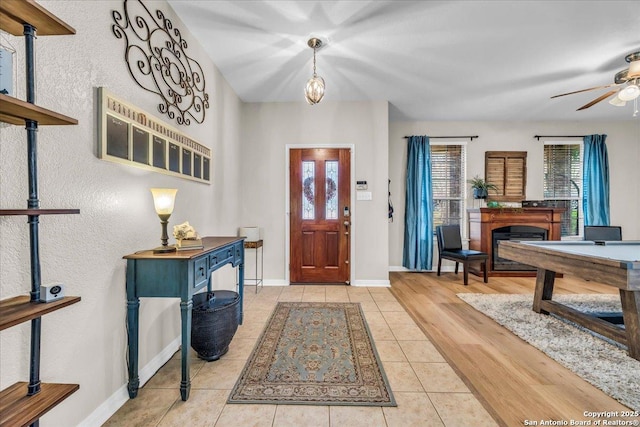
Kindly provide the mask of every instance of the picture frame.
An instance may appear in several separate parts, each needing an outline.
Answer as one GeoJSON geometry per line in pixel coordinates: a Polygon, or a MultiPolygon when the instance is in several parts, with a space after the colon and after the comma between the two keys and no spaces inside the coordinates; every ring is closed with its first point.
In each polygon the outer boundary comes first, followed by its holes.
{"type": "Polygon", "coordinates": [[[211,150],[174,128],[129,103],[118,98],[103,87],[98,87],[98,157],[105,160],[208,184],[211,184],[211,150]]]}

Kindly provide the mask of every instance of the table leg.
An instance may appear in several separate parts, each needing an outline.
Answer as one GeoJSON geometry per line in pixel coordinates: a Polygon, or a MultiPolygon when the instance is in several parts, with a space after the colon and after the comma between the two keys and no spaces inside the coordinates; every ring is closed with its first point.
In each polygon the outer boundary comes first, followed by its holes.
{"type": "Polygon", "coordinates": [[[128,259],[126,270],[127,315],[128,349],[128,389],[129,397],[133,399],[137,396],[139,387],[138,364],[139,315],[140,301],[136,294],[135,271],[135,261],[128,259]]]}
{"type": "Polygon", "coordinates": [[[551,300],[553,292],[555,278],[556,272],[540,268],[539,268],[537,270],[535,294],[534,292],[533,311],[538,313],[549,314],[549,313],[541,309],[541,302],[544,300],[551,300]]]}
{"type": "Polygon", "coordinates": [[[138,342],[139,308],[140,305],[139,298],[135,298],[127,301],[127,318],[128,340],[128,359],[129,363],[128,370],[129,379],[128,382],[128,392],[130,398],[135,398],[137,395],[139,386],[138,365],[138,342]]]}
{"type": "Polygon", "coordinates": [[[190,391],[190,380],[189,369],[190,367],[189,352],[191,337],[192,315],[192,309],[193,303],[191,298],[185,301],[181,301],[180,306],[181,311],[182,341],[181,353],[182,361],[182,377],[180,385],[180,391],[182,400],[184,401],[188,400],[190,391]]]}
{"type": "Polygon", "coordinates": [[[242,325],[243,321],[243,304],[244,282],[244,263],[242,262],[238,264],[238,289],[240,301],[240,317],[239,324],[242,325]]]}
{"type": "Polygon", "coordinates": [[[640,291],[629,291],[620,289],[620,294],[624,320],[629,356],[640,361],[640,291]]]}

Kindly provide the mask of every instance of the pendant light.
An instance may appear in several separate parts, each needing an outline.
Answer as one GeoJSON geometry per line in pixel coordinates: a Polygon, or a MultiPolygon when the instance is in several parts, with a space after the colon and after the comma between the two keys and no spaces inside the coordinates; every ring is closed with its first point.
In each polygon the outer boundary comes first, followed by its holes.
{"type": "Polygon", "coordinates": [[[318,104],[323,98],[325,90],[325,83],[323,78],[317,75],[316,70],[316,50],[322,46],[322,40],[315,38],[308,39],[308,46],[313,49],[313,75],[307,82],[305,88],[305,98],[310,105],[318,104]]]}

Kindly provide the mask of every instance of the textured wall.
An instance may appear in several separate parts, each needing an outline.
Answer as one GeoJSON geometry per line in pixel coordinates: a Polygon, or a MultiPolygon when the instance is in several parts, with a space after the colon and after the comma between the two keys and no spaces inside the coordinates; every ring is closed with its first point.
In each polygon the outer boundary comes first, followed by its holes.
{"type": "MultiPolygon", "coordinates": [[[[78,119],[79,126],[41,127],[38,133],[39,181],[41,208],[80,208],[81,215],[45,216],[40,218],[41,260],[43,284],[58,281],[65,284],[67,294],[82,296],[80,303],[43,317],[42,362],[41,375],[42,381],[79,383],[81,388],[42,419],[42,427],[77,425],[126,383],[125,265],[122,255],[159,245],[160,226],[149,191],[151,187],[178,187],[176,207],[169,226],[188,220],[203,234],[235,235],[239,208],[239,151],[240,101],[202,50],[165,2],[146,2],[152,10],[160,7],[189,42],[188,52],[203,66],[211,102],[204,124],[180,128],[183,132],[212,149],[212,185],[206,185],[97,159],[97,129],[96,88],[101,86],[174,127],[181,127],[156,111],[156,96],[142,89],[132,80],[124,60],[124,41],[115,38],[111,31],[111,10],[122,10],[122,1],[40,1],[42,5],[78,30],[75,36],[39,37],[36,42],[37,104],[78,119]]],[[[28,231],[25,217],[0,217],[0,296],[4,298],[27,293],[30,289],[28,231]]],[[[0,208],[24,208],[27,200],[26,135],[22,126],[0,127],[0,208]]],[[[179,335],[180,325],[178,300],[142,299],[140,315],[140,367],[144,366],[179,335]]],[[[28,379],[29,324],[4,330],[0,335],[0,388],[28,379]]],[[[229,287],[235,276],[229,268],[215,274],[216,286],[229,287]]],[[[23,42],[21,38],[12,39],[21,62],[18,66],[19,74],[23,74],[23,42]]],[[[18,83],[18,95],[24,99],[24,82],[22,78],[18,83]]]]}
{"type": "MultiPolygon", "coordinates": [[[[607,134],[607,145],[610,165],[611,215],[611,224],[622,225],[624,238],[634,240],[640,239],[640,225],[637,219],[640,215],[640,191],[637,185],[633,184],[640,181],[640,120],[610,122],[391,122],[389,128],[389,168],[395,211],[395,220],[389,227],[389,265],[395,267],[402,266],[406,161],[406,141],[402,136],[409,135],[480,135],[477,139],[467,145],[467,177],[477,175],[484,176],[484,151],[527,151],[527,182],[526,195],[529,200],[538,200],[543,198],[543,159],[542,142],[533,138],[534,135],[562,135],[607,134]]],[[[472,196],[469,192],[467,203],[468,207],[474,207],[472,196]]],[[[600,108],[613,108],[608,105],[600,108]]]]}

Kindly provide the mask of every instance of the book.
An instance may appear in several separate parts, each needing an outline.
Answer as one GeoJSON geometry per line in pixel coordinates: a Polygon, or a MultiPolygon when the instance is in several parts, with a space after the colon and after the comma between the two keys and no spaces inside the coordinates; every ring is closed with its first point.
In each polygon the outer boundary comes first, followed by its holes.
{"type": "Polygon", "coordinates": [[[179,250],[190,250],[203,249],[204,247],[202,241],[202,239],[185,239],[181,240],[178,240],[176,244],[176,249],[179,250]]]}

